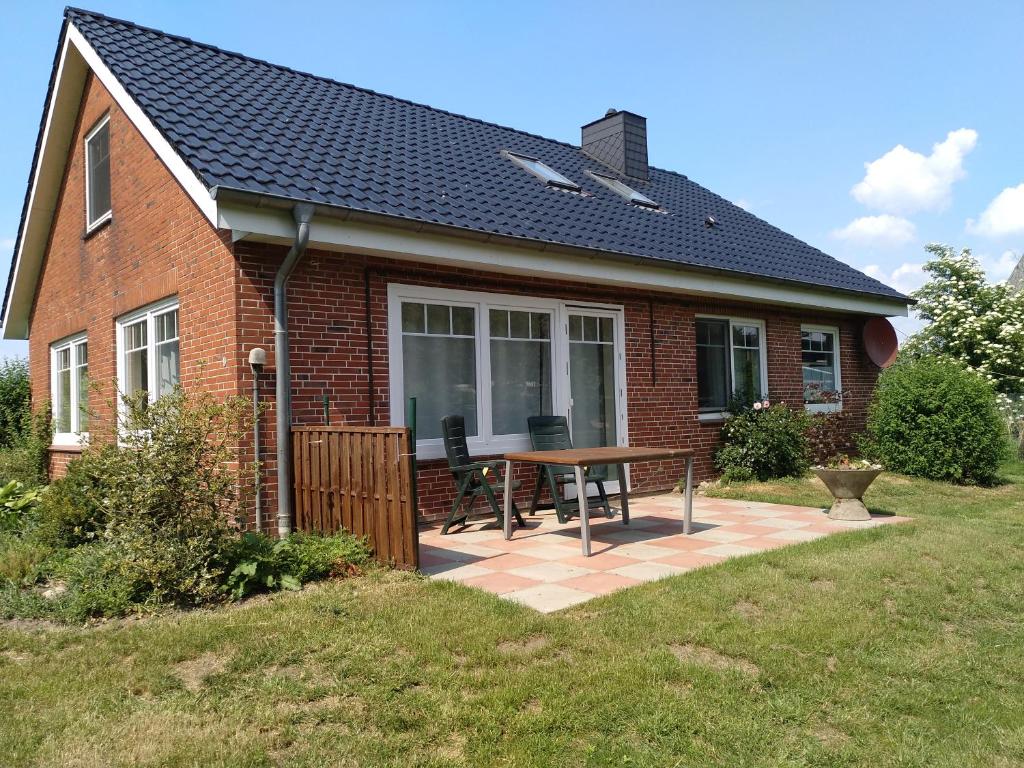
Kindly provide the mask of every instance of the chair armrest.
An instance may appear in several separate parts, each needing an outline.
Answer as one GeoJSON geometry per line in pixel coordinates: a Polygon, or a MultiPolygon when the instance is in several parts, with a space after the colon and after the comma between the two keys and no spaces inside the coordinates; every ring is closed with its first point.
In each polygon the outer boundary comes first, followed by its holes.
{"type": "Polygon", "coordinates": [[[478,471],[489,470],[498,473],[503,462],[495,461],[482,461],[460,466],[459,471],[478,471]]]}

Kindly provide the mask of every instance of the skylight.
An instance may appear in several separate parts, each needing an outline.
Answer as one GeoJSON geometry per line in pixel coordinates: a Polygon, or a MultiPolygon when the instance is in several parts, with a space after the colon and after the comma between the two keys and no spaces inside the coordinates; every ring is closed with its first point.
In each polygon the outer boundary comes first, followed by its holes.
{"type": "Polygon", "coordinates": [[[549,185],[577,192],[581,190],[580,186],[554,170],[538,159],[506,150],[503,154],[517,164],[549,185]]]}
{"type": "Polygon", "coordinates": [[[594,179],[601,183],[621,196],[631,203],[639,206],[656,209],[660,207],[659,204],[615,178],[611,176],[589,171],[587,173],[594,179]]]}

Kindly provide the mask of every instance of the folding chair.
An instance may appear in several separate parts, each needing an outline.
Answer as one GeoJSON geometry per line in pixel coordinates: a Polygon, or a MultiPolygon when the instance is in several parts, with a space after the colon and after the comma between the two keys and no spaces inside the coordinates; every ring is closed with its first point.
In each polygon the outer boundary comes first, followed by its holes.
{"type": "MultiPolygon", "coordinates": [[[[445,536],[453,524],[469,525],[475,500],[480,497],[486,498],[498,526],[503,523],[503,510],[495,495],[504,493],[504,484],[500,469],[502,461],[473,461],[468,451],[464,419],[462,415],[450,415],[442,419],[443,440],[448,463],[457,491],[457,495],[441,532],[445,536]],[[489,482],[489,476],[493,476],[494,483],[489,482]],[[461,508],[465,502],[465,513],[461,508]]],[[[519,525],[524,526],[523,519],[513,500],[512,510],[519,525]]],[[[512,485],[513,492],[521,487],[521,482],[515,481],[512,485]]]]}
{"type": "MultiPolygon", "coordinates": [[[[539,465],[537,480],[529,511],[531,515],[535,513],[544,485],[549,487],[558,519],[561,524],[580,513],[578,501],[571,502],[564,498],[564,485],[575,484],[574,467],[554,465],[539,465]]],[[[566,417],[560,416],[534,416],[528,418],[528,427],[533,450],[565,450],[573,448],[566,417]]],[[[587,467],[585,481],[596,485],[600,500],[593,505],[604,508],[606,517],[612,518],[613,514],[604,485],[608,477],[607,467],[587,467]]],[[[578,494],[587,492],[585,488],[576,490],[578,494]]],[[[588,499],[588,507],[592,506],[588,499]]]]}

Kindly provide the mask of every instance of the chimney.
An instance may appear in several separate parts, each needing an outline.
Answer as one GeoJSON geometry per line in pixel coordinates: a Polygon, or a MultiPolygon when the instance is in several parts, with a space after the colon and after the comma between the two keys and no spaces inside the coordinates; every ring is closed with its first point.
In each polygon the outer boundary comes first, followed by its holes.
{"type": "Polygon", "coordinates": [[[587,154],[611,168],[629,177],[644,180],[648,180],[648,164],[646,118],[633,113],[612,108],[608,110],[603,118],[582,126],[582,136],[581,147],[587,154]]]}

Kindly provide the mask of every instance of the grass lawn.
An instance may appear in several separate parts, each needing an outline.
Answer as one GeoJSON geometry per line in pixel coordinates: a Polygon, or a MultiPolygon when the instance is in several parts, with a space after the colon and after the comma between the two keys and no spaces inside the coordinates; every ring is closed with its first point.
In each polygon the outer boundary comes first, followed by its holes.
{"type": "MultiPolygon", "coordinates": [[[[1024,766],[1024,464],[1007,467],[1005,485],[991,489],[958,488],[894,476],[881,478],[866,497],[870,508],[913,516],[915,522],[849,533],[733,561],[621,592],[548,617],[459,585],[384,572],[217,610],[68,630],[0,623],[0,766],[180,765],[185,766],[343,765],[924,766],[1024,766]]],[[[819,506],[827,501],[819,485],[807,480],[720,489],[716,494],[819,506]]]]}

